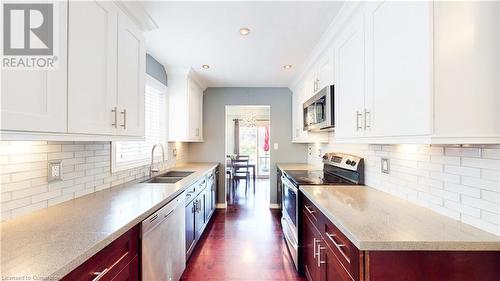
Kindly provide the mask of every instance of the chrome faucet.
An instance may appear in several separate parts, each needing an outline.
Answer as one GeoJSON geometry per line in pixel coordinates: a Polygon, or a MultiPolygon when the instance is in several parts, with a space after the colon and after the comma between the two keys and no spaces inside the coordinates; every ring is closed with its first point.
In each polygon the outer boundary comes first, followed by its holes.
{"type": "Polygon", "coordinates": [[[151,156],[150,173],[150,177],[152,177],[153,173],[158,172],[159,172],[159,169],[157,168],[153,168],[154,162],[154,152],[156,147],[159,146],[161,147],[162,151],[162,164],[165,160],[165,157],[164,148],[162,144],[156,144],[152,147],[151,156]]]}

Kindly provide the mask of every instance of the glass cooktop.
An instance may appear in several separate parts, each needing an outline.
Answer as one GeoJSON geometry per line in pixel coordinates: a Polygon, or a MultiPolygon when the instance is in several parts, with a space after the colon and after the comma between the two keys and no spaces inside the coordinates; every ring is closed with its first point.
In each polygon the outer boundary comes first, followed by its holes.
{"type": "Polygon", "coordinates": [[[292,180],[295,185],[350,185],[354,183],[335,175],[328,173],[326,173],[322,170],[284,170],[285,174],[289,176],[287,177],[292,180]]]}

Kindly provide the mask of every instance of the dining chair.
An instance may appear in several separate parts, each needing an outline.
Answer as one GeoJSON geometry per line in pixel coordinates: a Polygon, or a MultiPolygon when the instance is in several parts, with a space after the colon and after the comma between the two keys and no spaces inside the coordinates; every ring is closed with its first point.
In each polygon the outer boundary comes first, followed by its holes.
{"type": "Polygon", "coordinates": [[[238,183],[238,186],[241,179],[245,179],[245,195],[247,192],[248,188],[250,184],[250,170],[248,166],[248,159],[231,159],[232,174],[233,184],[233,189],[238,183]]]}

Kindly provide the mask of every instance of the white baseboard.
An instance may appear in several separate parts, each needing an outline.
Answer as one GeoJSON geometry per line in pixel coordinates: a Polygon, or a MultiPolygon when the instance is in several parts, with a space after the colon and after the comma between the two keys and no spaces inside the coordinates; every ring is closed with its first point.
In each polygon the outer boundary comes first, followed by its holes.
{"type": "Polygon", "coordinates": [[[269,208],[272,209],[280,209],[280,205],[275,203],[270,203],[269,208]]]}
{"type": "Polygon", "coordinates": [[[217,209],[223,209],[227,208],[227,202],[225,203],[217,203],[216,206],[217,209]]]}

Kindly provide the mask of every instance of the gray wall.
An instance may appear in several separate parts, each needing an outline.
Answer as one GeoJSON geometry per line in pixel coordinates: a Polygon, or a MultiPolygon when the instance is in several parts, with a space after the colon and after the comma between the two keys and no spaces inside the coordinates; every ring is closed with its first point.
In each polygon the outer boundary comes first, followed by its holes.
{"type": "MultiPolygon", "coordinates": [[[[225,105],[270,105],[271,109],[270,134],[271,152],[270,199],[271,203],[277,203],[276,170],[276,163],[294,162],[295,163],[303,163],[307,162],[306,146],[303,144],[295,144],[291,143],[292,133],[292,118],[291,91],[287,88],[209,88],[204,92],[203,111],[203,130],[204,142],[200,143],[191,143],[189,147],[189,160],[192,162],[218,162],[224,165],[225,159],[225,105]],[[279,149],[274,151],[273,144],[279,143],[279,149]]],[[[221,164],[220,171],[218,197],[218,203],[225,203],[224,168],[221,164]]]]}

